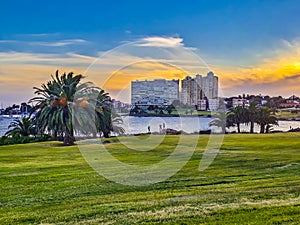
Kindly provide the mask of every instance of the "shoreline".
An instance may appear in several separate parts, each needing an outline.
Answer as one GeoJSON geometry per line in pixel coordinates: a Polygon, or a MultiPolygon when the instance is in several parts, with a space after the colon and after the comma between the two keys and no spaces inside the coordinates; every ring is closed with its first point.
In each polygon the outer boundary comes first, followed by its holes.
{"type": "Polygon", "coordinates": [[[300,118],[278,118],[278,121],[292,121],[290,122],[295,121],[300,121],[300,118]]]}
{"type": "Polygon", "coordinates": [[[129,114],[125,115],[120,115],[123,116],[140,117],[201,117],[210,118],[213,116],[209,115],[195,115],[197,114],[191,115],[187,115],[173,114],[169,115],[171,114],[138,114],[140,115],[134,114],[129,114]]]}
{"type": "MultiPolygon", "coordinates": [[[[120,116],[138,117],[197,117],[210,118],[214,115],[198,115],[194,114],[190,115],[180,114],[148,114],[138,114],[140,115],[134,114],[124,114],[120,116]]],[[[279,122],[280,121],[300,121],[300,118],[277,118],[279,122]]]]}

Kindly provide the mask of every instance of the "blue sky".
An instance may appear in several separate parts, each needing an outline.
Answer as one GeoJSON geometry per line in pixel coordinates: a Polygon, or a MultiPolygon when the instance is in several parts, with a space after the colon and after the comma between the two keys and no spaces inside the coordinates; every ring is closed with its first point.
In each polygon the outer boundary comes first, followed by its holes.
{"type": "MultiPolygon", "coordinates": [[[[242,68],[250,68],[249,75],[272,61],[271,65],[281,62],[280,55],[287,55],[291,58],[296,58],[294,50],[298,47],[300,32],[300,1],[294,0],[281,1],[277,0],[265,0],[232,1],[222,0],[182,1],[156,1],[58,1],[14,1],[2,0],[1,4],[0,23],[0,51],[2,58],[7,58],[5,54],[17,53],[22,54],[45,54],[61,55],[69,52],[84,56],[98,57],[99,53],[107,51],[125,42],[132,41],[148,37],[180,38],[184,46],[193,47],[200,56],[219,73],[228,74],[223,78],[230,82],[230,74],[235,74],[236,79],[240,81],[239,86],[232,87],[233,92],[227,91],[228,95],[242,92],[242,81],[249,80],[242,78],[247,72],[242,68]]],[[[268,83],[264,83],[263,87],[270,87],[270,93],[273,94],[272,90],[279,85],[272,78],[268,83]]],[[[293,73],[282,74],[282,77],[298,75],[293,69],[293,73]]],[[[271,73],[267,76],[277,76],[279,68],[275,69],[274,75],[271,73]]],[[[0,66],[0,76],[9,71],[2,71],[0,66]]],[[[293,94],[282,90],[283,95],[293,94]]],[[[44,61],[35,62],[39,64],[48,63],[44,61]]],[[[2,91],[0,101],[6,92],[2,91]]],[[[15,64],[20,64],[16,58],[15,64]]],[[[245,89],[245,93],[252,90],[245,89]]],[[[260,91],[253,88],[253,92],[260,91]]],[[[49,70],[49,74],[54,72],[49,70]]],[[[255,86],[255,82],[251,80],[255,86]]]]}
{"type": "MultiPolygon", "coordinates": [[[[298,11],[300,5],[299,1],[279,1],[275,0],[263,1],[259,0],[243,1],[210,0],[202,1],[131,1],[99,1],[2,1],[0,20],[1,29],[0,34],[1,39],[13,39],[22,40],[27,39],[44,40],[43,36],[25,36],[29,34],[53,34],[46,40],[71,39],[85,39],[96,43],[97,50],[107,50],[116,46],[121,42],[143,36],[182,36],[187,44],[196,47],[208,54],[212,55],[217,54],[240,58],[240,54],[244,55],[249,50],[272,48],[278,39],[291,39],[300,35],[299,27],[300,15],[298,11]]],[[[93,54],[94,47],[81,50],[88,54],[93,54]]],[[[13,45],[6,48],[1,45],[1,50],[15,50],[13,45]]],[[[29,52],[34,49],[24,49],[29,52]]]]}

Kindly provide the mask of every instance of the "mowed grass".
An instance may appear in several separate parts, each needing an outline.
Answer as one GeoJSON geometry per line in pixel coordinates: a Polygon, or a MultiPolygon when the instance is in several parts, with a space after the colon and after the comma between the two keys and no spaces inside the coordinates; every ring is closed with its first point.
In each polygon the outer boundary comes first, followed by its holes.
{"type": "MultiPolygon", "coordinates": [[[[0,224],[299,224],[300,218],[300,133],[281,133],[279,134],[234,134],[226,135],[220,151],[211,165],[205,171],[199,172],[198,167],[209,136],[201,135],[196,149],[190,161],[175,175],[163,182],[143,187],[128,186],[117,184],[106,179],[91,169],[82,156],[77,146],[67,147],[60,146],[58,142],[51,142],[6,146],[0,147],[0,224]]],[[[142,152],[134,151],[117,142],[105,145],[115,157],[126,163],[146,165],[150,162],[157,163],[169,155],[178,141],[178,136],[166,136],[161,145],[152,151],[142,152]]],[[[122,142],[130,141],[130,137],[123,137],[122,142]]],[[[143,139],[147,145],[147,137],[139,137],[143,139]]]]}

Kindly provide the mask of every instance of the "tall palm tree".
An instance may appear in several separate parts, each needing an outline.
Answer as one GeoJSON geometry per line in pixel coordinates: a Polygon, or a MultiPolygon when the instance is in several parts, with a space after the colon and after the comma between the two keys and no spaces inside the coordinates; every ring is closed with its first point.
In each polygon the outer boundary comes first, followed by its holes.
{"type": "Polygon", "coordinates": [[[30,117],[22,117],[22,119],[16,119],[10,123],[10,124],[8,127],[9,130],[5,133],[5,136],[13,136],[11,137],[17,136],[21,136],[25,137],[30,135],[34,135],[36,134],[35,129],[35,127],[30,117]],[[13,129],[10,129],[11,128],[13,129]]]}
{"type": "Polygon", "coordinates": [[[237,106],[230,111],[234,114],[234,119],[236,126],[237,124],[237,130],[239,134],[240,132],[240,126],[242,123],[246,123],[247,122],[247,118],[246,109],[244,106],[238,105],[240,106],[237,106]]]}
{"type": "Polygon", "coordinates": [[[255,101],[253,101],[253,103],[252,101],[247,109],[247,112],[248,120],[250,124],[250,133],[254,133],[254,128],[255,122],[257,115],[258,108],[257,105],[258,103],[255,101]]]}
{"type": "MultiPolygon", "coordinates": [[[[57,133],[63,133],[63,140],[65,145],[73,145],[75,140],[74,135],[74,122],[82,126],[76,126],[77,132],[86,131],[86,127],[94,127],[89,124],[95,120],[91,120],[95,114],[96,107],[99,97],[95,97],[95,95],[107,95],[100,89],[95,87],[91,82],[81,83],[80,82],[84,77],[81,75],[75,75],[71,72],[67,74],[63,73],[60,77],[57,70],[55,76],[52,76],[52,80],[46,84],[42,84],[41,88],[34,87],[36,93],[38,97],[33,98],[29,101],[36,103],[35,107],[33,109],[33,113],[35,113],[35,122],[39,130],[43,132],[46,130],[51,130],[57,133]]],[[[110,118],[106,117],[101,123],[110,122],[110,118]]]]}
{"type": "Polygon", "coordinates": [[[96,106],[96,126],[97,130],[100,134],[103,133],[104,138],[108,138],[110,133],[113,129],[112,119],[111,118],[112,114],[111,105],[110,107],[111,101],[108,95],[102,90],[101,90],[98,96],[97,101],[98,99],[96,106]]]}
{"type": "Polygon", "coordinates": [[[262,107],[257,110],[256,124],[257,122],[260,126],[260,133],[264,133],[269,131],[270,130],[265,128],[267,127],[271,127],[268,125],[278,125],[278,119],[273,115],[271,115],[272,111],[270,108],[266,107],[262,107]]]}

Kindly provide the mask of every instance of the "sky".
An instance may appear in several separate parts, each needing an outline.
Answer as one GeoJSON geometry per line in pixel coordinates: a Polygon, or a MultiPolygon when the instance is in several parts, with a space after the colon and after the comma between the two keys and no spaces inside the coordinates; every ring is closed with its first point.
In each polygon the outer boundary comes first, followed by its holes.
{"type": "Polygon", "coordinates": [[[81,73],[86,75],[86,81],[91,81],[104,88],[114,97],[118,97],[125,101],[129,93],[121,94],[129,88],[130,80],[150,77],[178,78],[199,73],[204,74],[211,69],[219,78],[221,88],[224,96],[238,95],[245,93],[287,97],[294,94],[300,96],[300,16],[299,12],[300,0],[230,0],[212,0],[178,1],[174,0],[130,1],[75,1],[33,1],[1,0],[0,25],[0,103],[5,106],[27,101],[34,96],[33,87],[47,82],[56,71],[81,73]],[[198,62],[195,56],[199,56],[198,62]]]}

